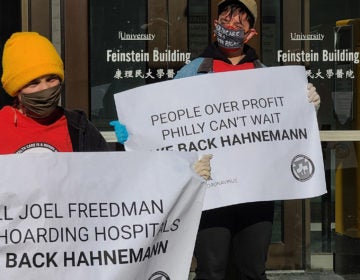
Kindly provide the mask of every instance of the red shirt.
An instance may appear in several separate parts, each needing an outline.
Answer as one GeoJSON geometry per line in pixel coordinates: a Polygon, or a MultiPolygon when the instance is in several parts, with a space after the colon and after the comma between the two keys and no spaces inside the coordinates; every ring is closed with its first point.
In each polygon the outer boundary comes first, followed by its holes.
{"type": "Polygon", "coordinates": [[[29,152],[73,152],[72,145],[65,116],[63,114],[58,120],[53,123],[48,125],[44,125],[37,122],[35,120],[25,116],[15,108],[9,106],[5,106],[0,111],[0,154],[5,154],[29,152]]]}
{"type": "Polygon", "coordinates": [[[216,72],[221,72],[232,71],[241,70],[254,69],[255,67],[253,62],[248,62],[236,65],[233,65],[220,60],[215,60],[214,58],[213,63],[213,71],[216,72]]]}

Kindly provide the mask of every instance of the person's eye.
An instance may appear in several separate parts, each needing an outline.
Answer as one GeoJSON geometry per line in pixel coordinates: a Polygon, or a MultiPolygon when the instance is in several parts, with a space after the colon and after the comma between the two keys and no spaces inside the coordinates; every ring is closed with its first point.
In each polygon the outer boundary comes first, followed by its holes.
{"type": "Polygon", "coordinates": [[[33,82],[31,82],[27,84],[24,88],[27,88],[36,87],[39,83],[35,81],[33,82]]]}
{"type": "Polygon", "coordinates": [[[46,81],[51,83],[54,82],[58,81],[59,80],[57,76],[53,76],[49,77],[46,81]]]}

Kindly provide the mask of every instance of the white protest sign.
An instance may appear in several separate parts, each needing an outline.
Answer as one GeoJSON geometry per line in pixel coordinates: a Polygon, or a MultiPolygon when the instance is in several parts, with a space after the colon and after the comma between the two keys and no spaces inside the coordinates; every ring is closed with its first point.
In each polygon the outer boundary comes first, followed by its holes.
{"type": "Polygon", "coordinates": [[[301,66],[283,66],[203,75],[158,83],[140,87],[115,94],[115,99],[119,121],[126,125],[130,137],[126,144],[126,148],[131,150],[148,149],[195,151],[201,154],[210,153],[214,155],[212,162],[212,180],[208,184],[204,205],[204,210],[232,204],[254,201],[296,199],[318,196],[326,192],[323,161],[315,109],[307,100],[307,83],[305,69],[301,66]]]}
{"type": "Polygon", "coordinates": [[[41,153],[1,156],[2,175],[0,181],[0,270],[2,279],[30,279],[97,279],[122,280],[187,279],[189,272],[192,255],[206,187],[201,178],[192,171],[191,166],[196,157],[194,153],[185,154],[162,152],[105,152],[103,153],[41,153]]]}

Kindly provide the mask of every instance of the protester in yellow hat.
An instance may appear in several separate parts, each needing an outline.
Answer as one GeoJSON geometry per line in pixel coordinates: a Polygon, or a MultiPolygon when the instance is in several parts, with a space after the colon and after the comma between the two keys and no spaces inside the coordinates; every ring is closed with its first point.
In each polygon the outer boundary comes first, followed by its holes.
{"type": "Polygon", "coordinates": [[[4,89],[10,96],[15,97],[13,106],[4,106],[0,111],[0,154],[6,154],[36,151],[68,152],[89,151],[106,151],[110,149],[100,133],[89,121],[85,113],[79,110],[68,110],[58,105],[63,88],[64,76],[63,62],[51,42],[46,38],[35,32],[19,32],[13,34],[5,43],[2,59],[3,74],[1,80],[4,89]]]}
{"type": "MultiPolygon", "coordinates": [[[[246,280],[263,280],[267,279],[265,271],[268,250],[271,240],[274,206],[274,201],[239,204],[205,211],[202,214],[194,253],[197,260],[196,279],[217,280],[222,280],[226,278],[226,272],[229,262],[229,257],[232,252],[237,275],[233,279],[246,280]]],[[[254,28],[257,17],[257,5],[255,0],[219,0],[218,5],[218,17],[214,23],[214,34],[216,38],[216,42],[208,46],[199,57],[183,67],[177,74],[175,78],[179,78],[198,75],[203,73],[243,70],[263,67],[254,49],[246,43],[258,33],[254,28]]],[[[309,83],[307,94],[308,101],[314,104],[317,110],[320,103],[320,98],[314,87],[309,83]]]]}
{"type": "MultiPolygon", "coordinates": [[[[67,152],[90,151],[109,151],[108,145],[100,133],[88,120],[84,112],[77,110],[68,110],[58,105],[64,80],[64,72],[63,63],[52,43],[46,38],[35,32],[19,32],[13,34],[5,44],[2,58],[3,74],[1,80],[4,89],[11,96],[16,98],[13,106],[5,106],[0,111],[0,154],[20,153],[38,151],[67,152]]],[[[195,172],[206,180],[210,178],[211,170],[210,165],[211,155],[206,155],[192,165],[195,172]]]]}

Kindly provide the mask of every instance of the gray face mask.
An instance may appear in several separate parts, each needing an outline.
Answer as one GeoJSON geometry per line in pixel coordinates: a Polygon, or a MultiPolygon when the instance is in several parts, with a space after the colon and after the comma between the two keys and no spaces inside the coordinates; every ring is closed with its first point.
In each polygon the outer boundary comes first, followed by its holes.
{"type": "Polygon", "coordinates": [[[229,29],[224,27],[219,24],[216,24],[215,29],[215,33],[217,40],[219,46],[224,48],[231,49],[238,49],[243,47],[244,43],[245,35],[244,30],[235,30],[229,29]]]}
{"type": "Polygon", "coordinates": [[[40,91],[28,94],[21,94],[19,101],[21,106],[29,117],[36,118],[43,118],[48,116],[54,111],[57,106],[60,99],[60,95],[62,87],[62,84],[60,84],[57,86],[40,91]]]}

